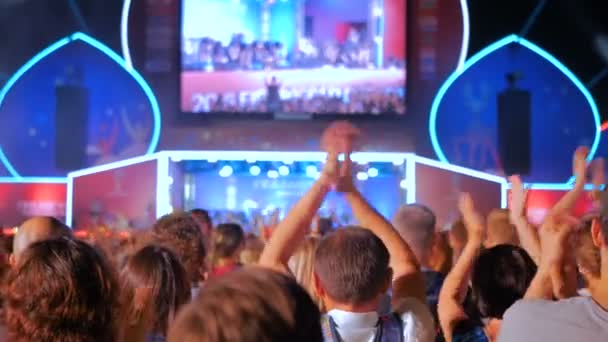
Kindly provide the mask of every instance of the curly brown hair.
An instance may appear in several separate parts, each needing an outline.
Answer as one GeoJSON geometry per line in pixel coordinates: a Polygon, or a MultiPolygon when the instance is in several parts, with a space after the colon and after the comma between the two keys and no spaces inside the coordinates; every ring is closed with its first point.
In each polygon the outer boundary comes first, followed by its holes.
{"type": "Polygon", "coordinates": [[[10,341],[61,341],[66,342],[113,341],[116,336],[114,317],[117,312],[117,282],[114,274],[106,262],[96,250],[84,242],[67,238],[35,242],[25,251],[16,267],[10,272],[3,292],[6,300],[6,324],[10,341]]]}
{"type": "Polygon", "coordinates": [[[197,283],[202,279],[202,272],[205,266],[205,259],[206,253],[201,233],[195,221],[189,214],[180,212],[166,215],[157,220],[152,229],[152,237],[153,243],[167,248],[174,252],[186,270],[190,282],[197,283]]]}

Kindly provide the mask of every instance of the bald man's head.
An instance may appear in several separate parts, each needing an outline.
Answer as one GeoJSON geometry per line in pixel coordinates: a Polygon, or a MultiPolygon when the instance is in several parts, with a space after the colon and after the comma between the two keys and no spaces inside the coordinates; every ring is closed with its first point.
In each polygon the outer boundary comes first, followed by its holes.
{"type": "Polygon", "coordinates": [[[72,236],[71,229],[55,218],[51,217],[34,217],[25,221],[18,229],[14,237],[13,244],[13,252],[11,256],[11,264],[15,265],[17,263],[20,256],[29,246],[36,242],[53,239],[65,236],[72,236]]]}

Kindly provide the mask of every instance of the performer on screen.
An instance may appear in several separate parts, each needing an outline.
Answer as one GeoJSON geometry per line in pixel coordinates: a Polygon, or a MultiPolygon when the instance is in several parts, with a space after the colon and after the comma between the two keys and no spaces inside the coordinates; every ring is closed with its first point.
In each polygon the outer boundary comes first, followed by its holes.
{"type": "Polygon", "coordinates": [[[267,95],[267,108],[269,112],[278,112],[282,110],[282,104],[280,96],[280,88],[281,84],[277,80],[276,76],[273,76],[270,81],[271,82],[266,81],[267,95]]]}

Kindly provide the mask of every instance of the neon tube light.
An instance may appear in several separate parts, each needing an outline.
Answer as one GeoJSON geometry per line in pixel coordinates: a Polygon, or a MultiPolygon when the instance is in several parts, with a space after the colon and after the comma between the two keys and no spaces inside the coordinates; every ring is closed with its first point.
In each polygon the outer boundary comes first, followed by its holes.
{"type": "Polygon", "coordinates": [[[463,33],[462,38],[461,49],[457,66],[457,70],[463,68],[468,52],[469,43],[470,35],[470,31],[469,12],[467,0],[460,0],[460,5],[462,13],[463,33]]]}
{"type": "MultiPolygon", "coordinates": [[[[80,40],[96,48],[109,57],[131,75],[140,86],[149,100],[152,110],[154,125],[151,141],[149,145],[146,153],[149,154],[155,151],[159,141],[161,128],[160,109],[156,98],[151,88],[140,74],[131,67],[127,66],[126,61],[108,47],[100,42],[83,33],[77,32],[68,37],[64,38],[44,49],[23,65],[7,82],[0,92],[0,108],[6,96],[19,79],[34,66],[44,58],[66,45],[77,40],[80,40]]],[[[0,152],[0,160],[15,179],[21,177],[17,171],[12,166],[4,154],[0,152]]]]}
{"type": "Polygon", "coordinates": [[[17,179],[22,178],[14,168],[0,147],[0,160],[7,170],[11,176],[17,179]]]}
{"type": "Polygon", "coordinates": [[[125,62],[125,66],[130,69],[134,68],[133,67],[130,51],[129,45],[128,28],[128,22],[131,4],[133,0],[125,0],[123,4],[121,15],[121,29],[120,33],[121,37],[121,44],[122,52],[125,62]]]}
{"type": "Polygon", "coordinates": [[[0,177],[0,183],[49,183],[56,184],[67,183],[67,178],[63,177],[22,177],[18,178],[10,177],[0,177]]]}
{"type": "Polygon", "coordinates": [[[439,89],[432,103],[429,120],[429,132],[433,148],[439,160],[448,164],[449,162],[441,147],[437,133],[437,116],[440,104],[447,91],[452,85],[464,72],[489,54],[509,44],[514,43],[520,44],[531,50],[547,60],[571,80],[582,93],[591,107],[596,127],[596,132],[593,143],[590,149],[588,160],[592,160],[597,150],[600,140],[601,135],[600,124],[600,116],[596,105],[590,93],[577,77],[565,66],[550,54],[538,46],[516,35],[510,35],[490,45],[479,52],[466,61],[462,68],[459,68],[449,76],[445,82],[439,89]]]}

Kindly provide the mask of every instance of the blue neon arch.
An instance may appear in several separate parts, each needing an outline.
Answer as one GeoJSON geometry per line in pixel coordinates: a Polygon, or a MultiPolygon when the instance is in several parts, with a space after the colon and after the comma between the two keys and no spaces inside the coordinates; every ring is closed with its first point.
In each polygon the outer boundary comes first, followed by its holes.
{"type": "MultiPolygon", "coordinates": [[[[77,32],[56,42],[41,51],[32,58],[17,70],[0,91],[0,107],[1,107],[5,97],[22,76],[44,58],[66,45],[72,42],[79,40],[84,42],[96,48],[103,53],[129,73],[140,86],[149,100],[152,111],[154,125],[151,139],[146,154],[152,153],[156,150],[160,138],[161,124],[161,117],[160,108],[157,100],[151,88],[142,76],[127,62],[110,48],[97,40],[81,32],[77,32]]],[[[12,177],[16,179],[21,179],[25,178],[20,175],[0,148],[0,161],[12,177]]]]}
{"type": "MultiPolygon", "coordinates": [[[[439,160],[448,164],[449,162],[441,147],[437,133],[437,116],[439,108],[443,98],[448,90],[452,85],[464,72],[491,53],[511,43],[517,43],[531,50],[539,55],[555,66],[559,70],[574,83],[586,99],[591,108],[596,126],[596,132],[593,143],[590,149],[588,160],[592,160],[599,146],[601,135],[601,125],[599,112],[596,104],[591,94],[583,84],[569,69],[553,56],[538,46],[527,40],[516,35],[510,35],[488,46],[467,60],[461,68],[457,68],[447,79],[439,89],[432,103],[429,120],[429,132],[432,146],[439,160]]],[[[572,177],[569,182],[574,180],[572,177]]]]}

